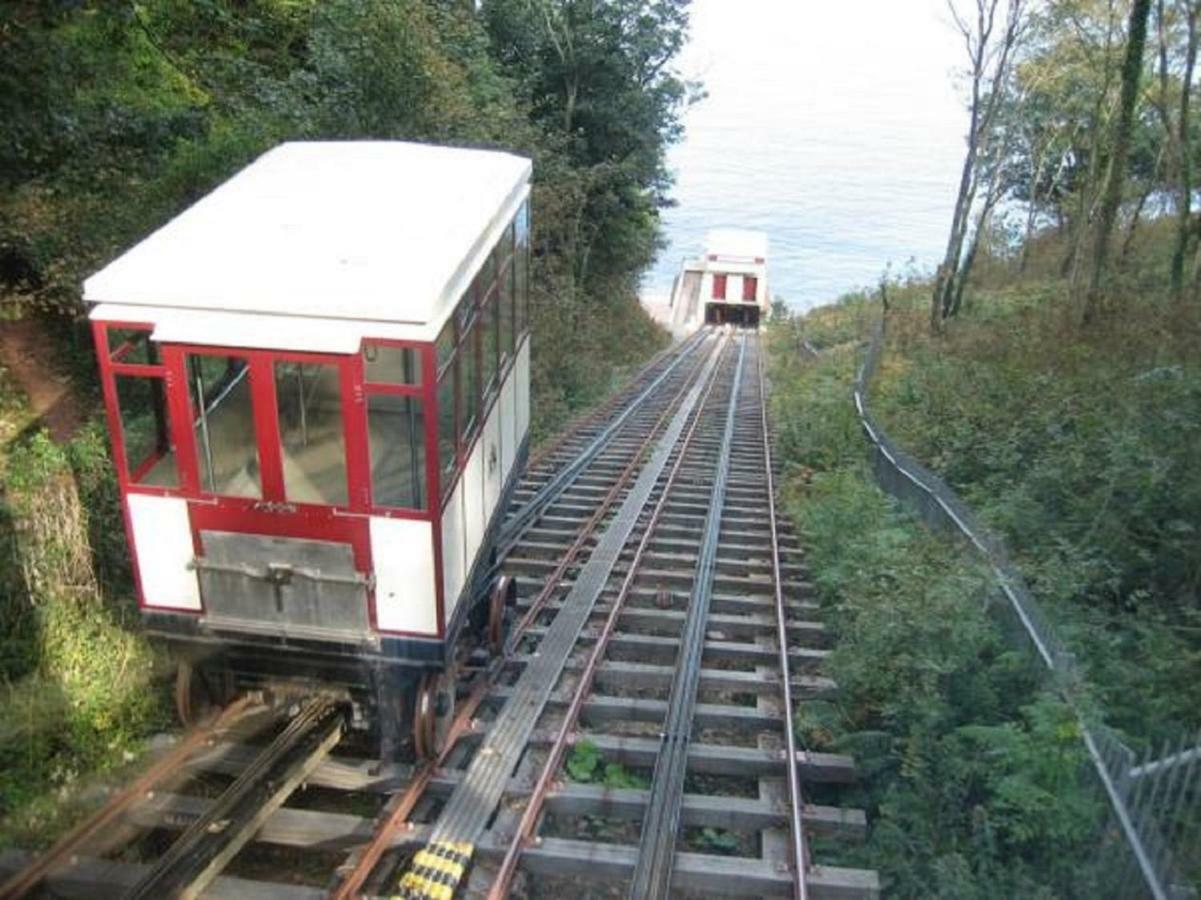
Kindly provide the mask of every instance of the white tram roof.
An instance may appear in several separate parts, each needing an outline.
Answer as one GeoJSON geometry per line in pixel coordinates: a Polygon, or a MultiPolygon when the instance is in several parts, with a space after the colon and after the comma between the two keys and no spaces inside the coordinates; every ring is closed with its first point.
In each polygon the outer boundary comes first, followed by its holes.
{"type": "Polygon", "coordinates": [[[432,341],[529,191],[530,160],[507,153],[387,141],[285,143],[271,150],[84,282],[84,300],[96,304],[91,318],[107,321],[153,322],[155,340],[276,349],[355,352],[363,336],[432,341]]]}
{"type": "Polygon", "coordinates": [[[713,229],[706,234],[706,254],[723,258],[754,260],[766,260],[768,248],[767,234],[761,231],[736,229],[713,229]]]}

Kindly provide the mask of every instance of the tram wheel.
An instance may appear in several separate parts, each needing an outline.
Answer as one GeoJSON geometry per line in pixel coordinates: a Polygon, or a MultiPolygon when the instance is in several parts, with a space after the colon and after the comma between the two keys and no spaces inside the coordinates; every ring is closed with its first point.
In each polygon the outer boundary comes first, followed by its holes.
{"type": "Polygon", "coordinates": [[[489,649],[494,656],[499,656],[504,653],[509,623],[509,611],[516,599],[516,582],[508,576],[501,576],[496,580],[488,600],[488,615],[486,636],[489,649]]]}
{"type": "Polygon", "coordinates": [[[435,760],[444,749],[447,736],[454,712],[454,690],[453,679],[440,672],[431,672],[422,676],[417,685],[413,721],[413,744],[416,757],[423,760],[435,760]]]}
{"type": "Polygon", "coordinates": [[[181,723],[186,727],[193,727],[212,710],[215,705],[206,681],[190,660],[180,660],[177,667],[174,697],[177,715],[181,723]]]}

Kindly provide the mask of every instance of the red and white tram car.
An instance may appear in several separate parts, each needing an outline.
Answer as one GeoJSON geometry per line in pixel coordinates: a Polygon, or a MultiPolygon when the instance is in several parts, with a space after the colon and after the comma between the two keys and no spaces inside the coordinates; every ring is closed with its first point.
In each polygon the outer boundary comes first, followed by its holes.
{"type": "Polygon", "coordinates": [[[406,725],[415,727],[419,752],[431,752],[427,714],[434,701],[445,714],[448,678],[441,678],[468,623],[485,628],[487,585],[494,535],[525,458],[529,413],[527,305],[530,161],[505,153],[392,142],[285,143],[270,151],[85,282],[140,606],[148,631],[174,641],[187,661],[180,705],[200,684],[215,696],[243,685],[303,681],[344,691],[355,700],[356,722],[378,734],[385,754],[403,743],[406,725]]]}

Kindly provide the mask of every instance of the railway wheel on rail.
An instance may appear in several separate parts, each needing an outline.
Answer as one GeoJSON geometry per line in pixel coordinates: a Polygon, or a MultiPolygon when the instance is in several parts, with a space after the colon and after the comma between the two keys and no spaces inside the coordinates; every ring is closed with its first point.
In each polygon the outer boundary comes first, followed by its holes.
{"type": "Polygon", "coordinates": [[[509,576],[503,575],[496,579],[488,596],[486,630],[484,636],[489,652],[494,656],[503,655],[508,635],[512,622],[517,596],[517,584],[515,579],[509,576]]]}
{"type": "Polygon", "coordinates": [[[436,759],[444,748],[454,714],[455,694],[453,674],[449,672],[428,672],[421,677],[417,684],[413,720],[413,746],[416,757],[423,760],[436,759]]]}
{"type": "Polygon", "coordinates": [[[180,659],[177,665],[174,699],[178,718],[185,727],[193,727],[202,721],[218,708],[229,701],[229,691],[215,685],[199,663],[189,659],[180,659]]]}

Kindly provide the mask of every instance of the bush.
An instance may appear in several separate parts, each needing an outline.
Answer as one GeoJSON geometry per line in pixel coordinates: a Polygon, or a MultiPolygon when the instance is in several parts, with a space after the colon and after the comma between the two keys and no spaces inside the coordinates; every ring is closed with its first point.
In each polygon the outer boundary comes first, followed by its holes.
{"type": "Polygon", "coordinates": [[[0,663],[4,697],[0,705],[0,806],[5,818],[0,842],[48,838],[71,812],[56,805],[83,776],[124,762],[151,730],[165,724],[165,697],[153,678],[164,662],[137,631],[136,607],[129,594],[122,527],[112,471],[96,425],[67,447],[54,444],[42,431],[11,451],[4,470],[6,488],[4,546],[7,561],[0,615],[0,663]]]}
{"type": "Polygon", "coordinates": [[[1066,284],[1045,278],[978,289],[969,308],[938,341],[928,335],[922,296],[896,306],[889,319],[887,354],[873,388],[874,410],[893,438],[946,479],[1007,543],[1035,595],[1044,603],[1102,699],[1109,722],[1136,743],[1175,737],[1181,728],[1198,724],[1201,684],[1195,676],[1201,661],[1201,473],[1194,462],[1201,431],[1201,316],[1160,302],[1154,293],[1129,298],[1127,314],[1082,333],[1065,315],[1066,284]]]}

